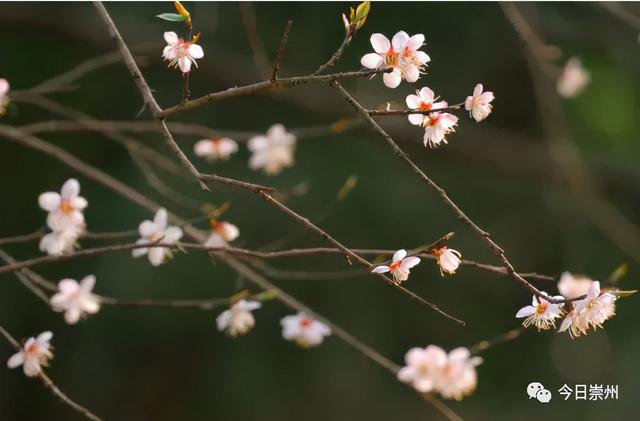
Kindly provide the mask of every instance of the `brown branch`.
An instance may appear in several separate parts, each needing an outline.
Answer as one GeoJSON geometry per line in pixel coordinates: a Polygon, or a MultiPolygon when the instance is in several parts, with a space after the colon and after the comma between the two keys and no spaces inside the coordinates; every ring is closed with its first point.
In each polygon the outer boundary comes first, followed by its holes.
{"type": "Polygon", "coordinates": [[[200,174],[199,179],[205,182],[214,182],[229,185],[238,188],[250,191],[257,193],[262,192],[274,192],[277,190],[274,188],[251,183],[229,178],[211,174],[200,174]]]}
{"type": "MultiPolygon", "coordinates": [[[[87,177],[101,184],[136,204],[151,211],[157,210],[160,205],[95,167],[81,161],[70,153],[30,135],[21,132],[13,127],[0,125],[0,135],[46,154],[58,160],[87,177]]],[[[330,326],[336,336],[374,362],[395,374],[399,367],[394,363],[350,334],[339,326],[314,312],[301,302],[274,285],[261,275],[236,259],[228,255],[220,254],[221,260],[248,280],[264,290],[270,290],[274,291],[278,300],[297,311],[303,311],[330,326]]],[[[177,217],[169,212],[169,217],[171,221],[182,226],[186,234],[199,243],[203,243],[206,239],[206,235],[186,221],[177,217]]]]}
{"type": "Polygon", "coordinates": [[[175,105],[157,113],[156,118],[166,118],[182,112],[201,107],[211,102],[247,95],[280,87],[283,88],[291,88],[302,84],[317,83],[328,83],[340,79],[369,77],[373,75],[392,71],[392,69],[379,69],[345,72],[323,75],[312,75],[278,79],[274,82],[267,80],[244,86],[229,88],[223,91],[208,94],[204,96],[189,101],[183,105],[175,105]]]}
{"type": "MultiPolygon", "coordinates": [[[[91,412],[91,411],[77,403],[64,393],[59,388],[46,374],[42,369],[38,376],[45,386],[48,389],[65,404],[86,418],[95,421],[101,421],[103,420],[91,412]]],[[[22,348],[17,340],[7,331],[0,325],[0,333],[17,351],[21,351],[22,348]]]]}
{"type": "Polygon", "coordinates": [[[455,111],[459,110],[464,106],[464,102],[446,107],[430,109],[430,110],[409,109],[405,110],[367,110],[367,112],[370,116],[374,116],[409,115],[418,114],[427,115],[436,112],[444,112],[455,111]]]}
{"type": "Polygon", "coordinates": [[[270,80],[273,85],[278,79],[278,73],[280,68],[281,62],[283,58],[290,31],[291,31],[293,20],[288,20],[287,24],[285,28],[279,49],[278,49],[273,69],[270,80]]]}
{"type": "Polygon", "coordinates": [[[336,63],[339,60],[347,46],[348,46],[352,38],[353,34],[349,30],[338,49],[334,52],[327,62],[318,67],[318,69],[312,75],[317,75],[321,74],[336,63]]]}
{"type": "Polygon", "coordinates": [[[507,258],[503,249],[491,238],[490,234],[481,228],[466,215],[449,196],[445,190],[427,176],[410,158],[398,145],[389,134],[387,134],[359,103],[341,86],[339,82],[335,81],[332,84],[345,99],[350,104],[361,114],[373,129],[383,137],[398,157],[402,159],[418,176],[423,181],[430,187],[437,192],[441,199],[453,212],[459,219],[467,224],[487,245],[498,257],[506,268],[511,277],[519,282],[532,293],[539,297],[542,296],[549,301],[553,303],[560,303],[565,301],[548,297],[519,274],[507,258]]]}
{"type": "Polygon", "coordinates": [[[500,344],[513,340],[519,337],[527,330],[523,327],[519,327],[521,328],[514,329],[490,339],[481,341],[476,344],[469,347],[470,354],[476,354],[484,351],[489,348],[494,346],[500,344]]]}
{"type": "MultiPolygon", "coordinates": [[[[174,139],[166,124],[162,118],[157,116],[163,111],[156,101],[148,85],[134,59],[130,51],[120,34],[111,17],[101,2],[94,2],[95,7],[108,29],[110,36],[115,40],[123,60],[140,92],[145,102],[150,109],[152,115],[156,116],[157,123],[161,130],[163,138],[170,148],[176,155],[185,168],[195,177],[199,177],[200,173],[180,148],[174,139]]],[[[210,190],[205,183],[200,182],[200,187],[206,191],[210,190]]]]}
{"type": "MultiPolygon", "coordinates": [[[[36,123],[22,127],[30,127],[34,129],[33,133],[37,133],[41,131],[47,131],[47,127],[54,131],[58,131],[58,127],[64,131],[67,127],[73,130],[92,131],[100,131],[109,139],[123,146],[130,154],[137,153],[143,156],[165,171],[177,176],[186,177],[187,175],[182,167],[154,149],[149,147],[143,143],[117,132],[120,130],[107,130],[103,125],[107,122],[102,122],[93,118],[88,115],[39,95],[31,94],[25,94],[18,97],[12,96],[12,99],[26,103],[31,103],[56,114],[75,120],[71,122],[50,122],[36,123]]],[[[161,131],[155,122],[148,122],[154,125],[154,132],[161,131]]]]}
{"type": "Polygon", "coordinates": [[[3,245],[29,242],[38,240],[43,237],[44,230],[42,227],[34,232],[29,234],[0,238],[0,246],[3,245]]]}
{"type": "MultiPolygon", "coordinates": [[[[317,234],[328,242],[342,251],[348,259],[351,258],[369,269],[374,268],[372,264],[348,248],[317,226],[312,223],[309,219],[302,216],[297,213],[262,190],[259,194],[269,203],[282,211],[309,229],[317,234]]],[[[418,302],[431,308],[442,315],[464,326],[464,321],[460,320],[453,316],[442,310],[436,305],[419,296],[383,274],[375,274],[389,285],[399,290],[418,302]]]]}

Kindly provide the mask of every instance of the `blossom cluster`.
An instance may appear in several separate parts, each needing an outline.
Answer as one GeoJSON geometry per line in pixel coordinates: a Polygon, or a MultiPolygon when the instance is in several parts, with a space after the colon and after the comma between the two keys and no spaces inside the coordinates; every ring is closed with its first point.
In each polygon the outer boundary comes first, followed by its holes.
{"type": "Polygon", "coordinates": [[[50,255],[59,255],[72,252],[78,238],[84,233],[86,226],[83,211],[88,205],[87,200],[80,196],[80,183],[75,179],[69,179],[63,185],[60,193],[54,192],[46,192],[41,194],[38,199],[39,204],[42,209],[48,212],[46,222],[51,231],[42,237],[39,247],[41,251],[45,252],[50,255]]]}
{"type": "Polygon", "coordinates": [[[532,305],[521,308],[516,314],[516,318],[526,318],[522,324],[526,327],[533,325],[539,330],[545,330],[556,328],[555,320],[564,316],[559,332],[569,331],[570,336],[574,338],[588,333],[590,329],[595,330],[602,327],[603,323],[615,315],[615,305],[617,298],[615,294],[601,290],[600,283],[585,277],[575,277],[568,272],[564,272],[558,283],[558,288],[561,294],[552,298],[556,299],[585,297],[567,305],[572,307],[567,313],[564,309],[565,303],[553,303],[543,297],[533,297],[532,305]]]}
{"type": "MultiPolygon", "coordinates": [[[[293,166],[294,162],[294,154],[297,139],[295,135],[287,131],[282,124],[274,124],[268,130],[265,135],[257,135],[249,139],[247,143],[248,148],[252,155],[249,162],[249,168],[256,170],[262,170],[268,175],[275,175],[281,172],[285,168],[293,166]]],[[[238,151],[238,147],[237,142],[232,139],[225,137],[214,137],[209,139],[201,139],[194,146],[194,153],[198,156],[206,159],[210,161],[221,160],[228,160],[230,156],[238,151]]]]}
{"type": "Polygon", "coordinates": [[[445,398],[460,400],[474,391],[477,385],[477,373],[475,367],[483,362],[481,358],[471,356],[469,349],[462,347],[453,350],[447,354],[443,349],[435,345],[430,345],[425,348],[412,348],[405,354],[405,366],[399,370],[397,376],[400,381],[411,384],[416,390],[422,393],[436,392],[445,398]]]}
{"type": "MultiPolygon", "coordinates": [[[[410,269],[414,267],[420,263],[420,258],[413,256],[407,257],[408,252],[404,249],[400,249],[393,254],[392,259],[389,265],[380,265],[373,268],[371,272],[377,274],[390,273],[397,284],[405,281],[409,278],[410,273],[410,269]]],[[[461,257],[461,253],[456,250],[450,249],[446,246],[431,250],[431,254],[435,257],[435,260],[439,267],[442,277],[445,273],[453,276],[462,262],[461,257]]]]}
{"type": "MultiPolygon", "coordinates": [[[[324,338],[332,333],[330,327],[324,323],[300,311],[298,314],[285,316],[281,319],[282,333],[283,338],[289,341],[293,341],[300,346],[306,348],[318,346],[323,342],[324,338]]],[[[257,301],[247,300],[241,299],[235,303],[227,310],[221,313],[216,319],[218,330],[223,331],[233,337],[247,334],[255,325],[255,319],[251,311],[261,308],[261,303],[257,301]]]]}
{"type": "MultiPolygon", "coordinates": [[[[390,88],[395,88],[399,86],[402,80],[412,83],[417,82],[431,58],[426,53],[420,50],[424,46],[425,37],[422,33],[410,36],[405,31],[398,31],[390,41],[383,35],[378,33],[371,35],[370,42],[375,52],[364,55],[361,59],[361,64],[365,67],[371,69],[393,69],[383,74],[383,83],[390,88]]],[[[423,144],[427,147],[433,148],[447,143],[446,136],[454,131],[459,119],[454,115],[445,111],[437,111],[447,109],[450,105],[445,101],[438,101],[433,91],[426,86],[406,97],[407,108],[421,112],[408,115],[409,123],[424,128],[423,144]]],[[[482,84],[476,84],[472,95],[467,97],[464,103],[452,107],[457,109],[462,104],[472,117],[478,122],[485,119],[492,111],[491,103],[495,98],[493,92],[485,91],[482,84]]]]}

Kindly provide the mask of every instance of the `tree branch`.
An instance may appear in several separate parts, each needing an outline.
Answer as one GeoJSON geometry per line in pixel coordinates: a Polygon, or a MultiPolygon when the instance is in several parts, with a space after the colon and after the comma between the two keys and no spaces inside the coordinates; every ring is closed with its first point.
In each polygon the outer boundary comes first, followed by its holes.
{"type": "MultiPolygon", "coordinates": [[[[95,421],[101,421],[103,420],[91,412],[91,411],[77,403],[64,393],[59,388],[46,374],[42,369],[38,376],[45,386],[48,389],[65,404],[86,418],[95,421]]],[[[22,348],[17,340],[7,331],[0,325],[0,333],[17,351],[21,351],[22,348]]]]}
{"type": "Polygon", "coordinates": [[[544,294],[520,275],[507,258],[503,249],[491,238],[490,234],[481,228],[466,215],[448,195],[446,191],[426,175],[409,157],[398,145],[389,134],[387,134],[359,103],[341,86],[339,82],[335,81],[331,83],[345,99],[349,103],[362,115],[372,128],[382,136],[393,150],[418,176],[423,181],[430,187],[437,192],[441,199],[453,212],[457,217],[468,225],[487,245],[499,258],[512,278],[516,280],[532,293],[539,297],[543,297],[547,300],[553,303],[560,303],[565,301],[552,298],[544,294]]]}

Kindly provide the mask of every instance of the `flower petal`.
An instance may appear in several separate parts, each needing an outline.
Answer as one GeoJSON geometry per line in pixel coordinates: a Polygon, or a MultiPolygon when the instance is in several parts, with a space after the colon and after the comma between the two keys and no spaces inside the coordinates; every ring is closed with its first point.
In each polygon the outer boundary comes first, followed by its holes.
{"type": "Polygon", "coordinates": [[[168,45],[172,46],[178,43],[179,39],[176,33],[172,31],[167,31],[169,32],[164,32],[164,38],[168,45]]]}
{"type": "Polygon", "coordinates": [[[38,197],[39,206],[46,211],[51,212],[59,208],[61,202],[61,198],[59,194],[54,192],[47,192],[42,194],[38,197]]]}
{"type": "Polygon", "coordinates": [[[361,58],[361,65],[369,69],[376,69],[380,67],[384,62],[384,61],[380,55],[376,53],[368,53],[361,58]]]}
{"type": "Polygon", "coordinates": [[[528,317],[536,312],[536,308],[532,306],[527,306],[522,308],[517,312],[515,317],[518,318],[528,317]]]}
{"type": "Polygon", "coordinates": [[[196,59],[200,59],[204,57],[204,52],[201,46],[196,44],[192,44],[187,49],[188,53],[192,58],[196,59]]]}
{"type": "Polygon", "coordinates": [[[80,193],[80,186],[79,182],[75,179],[68,179],[63,185],[61,190],[61,194],[62,198],[66,199],[70,199],[76,196],[80,193]]]}
{"type": "Polygon", "coordinates": [[[401,249],[397,251],[396,251],[393,256],[392,259],[393,262],[396,262],[401,260],[405,258],[407,254],[407,252],[405,249],[401,249]]]}
{"type": "Polygon", "coordinates": [[[388,52],[391,46],[389,40],[383,35],[379,33],[375,33],[370,36],[370,41],[373,48],[376,53],[383,54],[388,52]]]}
{"type": "Polygon", "coordinates": [[[390,271],[390,270],[389,266],[382,265],[374,268],[371,272],[372,273],[386,273],[390,271]]]}

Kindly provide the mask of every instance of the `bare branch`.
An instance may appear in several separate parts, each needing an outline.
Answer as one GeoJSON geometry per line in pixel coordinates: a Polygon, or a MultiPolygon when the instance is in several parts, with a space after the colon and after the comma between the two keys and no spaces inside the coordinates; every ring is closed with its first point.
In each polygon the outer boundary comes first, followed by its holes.
{"type": "Polygon", "coordinates": [[[253,94],[259,92],[280,87],[285,88],[291,88],[302,84],[317,83],[328,83],[340,79],[369,77],[376,74],[389,72],[393,70],[389,68],[336,73],[325,75],[314,75],[278,79],[274,83],[269,80],[263,81],[248,85],[230,88],[223,91],[208,94],[202,97],[191,100],[183,105],[176,105],[168,108],[158,113],[155,117],[166,118],[182,112],[201,107],[211,102],[218,101],[225,99],[253,94]]]}
{"type": "Polygon", "coordinates": [[[441,199],[453,212],[457,217],[468,225],[487,245],[499,258],[511,276],[538,297],[543,297],[549,301],[555,303],[565,302],[547,296],[521,276],[514,268],[506,256],[503,249],[491,238],[490,234],[481,228],[466,215],[449,196],[445,190],[427,176],[409,157],[398,145],[389,134],[387,134],[359,103],[341,86],[339,82],[335,81],[331,83],[345,99],[349,103],[362,115],[372,128],[382,136],[397,155],[417,174],[420,179],[437,192],[441,199]]]}
{"type": "MultiPolygon", "coordinates": [[[[103,420],[91,412],[91,411],[77,403],[64,393],[59,388],[46,374],[45,372],[41,370],[38,376],[45,386],[47,388],[58,398],[65,404],[86,418],[95,421],[101,421],[103,420]]],[[[21,351],[21,347],[18,341],[0,325],[0,333],[17,351],[21,351]]]]}
{"type": "Polygon", "coordinates": [[[287,24],[284,31],[280,46],[278,50],[274,65],[273,71],[270,79],[271,83],[275,83],[278,78],[278,74],[280,67],[282,59],[284,55],[285,50],[289,35],[293,22],[292,20],[288,20],[287,24]]]}

